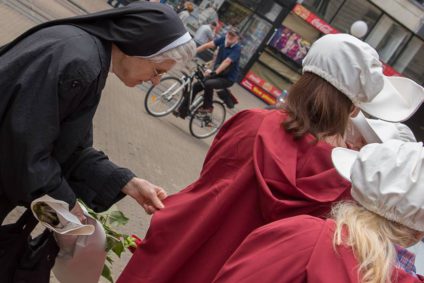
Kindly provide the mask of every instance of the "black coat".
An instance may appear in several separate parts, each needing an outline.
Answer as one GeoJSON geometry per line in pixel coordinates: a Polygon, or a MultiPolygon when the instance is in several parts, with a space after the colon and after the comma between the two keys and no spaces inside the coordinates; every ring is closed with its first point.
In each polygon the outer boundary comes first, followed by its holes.
{"type": "Polygon", "coordinates": [[[32,200],[45,194],[66,201],[73,207],[77,196],[96,211],[103,211],[124,196],[120,191],[134,175],[131,171],[117,166],[108,160],[107,156],[92,147],[92,122],[110,66],[112,43],[128,56],[153,56],[188,33],[176,13],[166,5],[139,1],[124,8],[102,11],[97,13],[43,23],[28,30],[0,49],[0,223],[9,210],[18,205],[28,205],[32,200]]]}
{"type": "MultiPolygon", "coordinates": [[[[35,198],[47,193],[55,198],[63,200],[73,206],[77,196],[98,212],[104,210],[123,197],[121,189],[134,175],[131,171],[117,166],[109,160],[106,155],[92,147],[92,122],[110,66],[111,54],[111,43],[99,39],[76,27],[68,25],[60,25],[42,29],[26,37],[0,57],[0,203],[8,203],[11,208],[17,205],[27,205],[35,198]]],[[[0,224],[6,212],[3,206],[0,210],[0,224]]]]}

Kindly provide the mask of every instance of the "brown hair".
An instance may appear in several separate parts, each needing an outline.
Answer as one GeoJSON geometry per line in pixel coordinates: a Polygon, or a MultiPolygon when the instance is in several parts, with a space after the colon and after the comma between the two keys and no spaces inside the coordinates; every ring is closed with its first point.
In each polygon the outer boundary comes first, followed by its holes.
{"type": "Polygon", "coordinates": [[[295,84],[291,88],[283,109],[288,113],[289,117],[282,125],[287,132],[293,133],[295,139],[301,138],[304,134],[309,133],[318,139],[324,137],[338,134],[343,135],[345,131],[350,113],[353,111],[353,104],[349,98],[325,80],[317,75],[306,71],[295,84]]]}
{"type": "Polygon", "coordinates": [[[185,2],[184,6],[186,10],[190,13],[192,12],[194,8],[192,3],[190,2],[185,2]]]}

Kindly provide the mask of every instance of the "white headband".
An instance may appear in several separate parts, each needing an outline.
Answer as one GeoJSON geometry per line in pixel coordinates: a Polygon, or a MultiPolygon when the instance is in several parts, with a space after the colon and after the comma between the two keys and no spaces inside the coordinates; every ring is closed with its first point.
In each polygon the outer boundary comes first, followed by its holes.
{"type": "Polygon", "coordinates": [[[191,35],[187,32],[186,33],[177,39],[160,50],[153,54],[148,56],[138,56],[136,57],[145,58],[151,58],[161,54],[176,47],[188,42],[192,39],[191,35]]]}

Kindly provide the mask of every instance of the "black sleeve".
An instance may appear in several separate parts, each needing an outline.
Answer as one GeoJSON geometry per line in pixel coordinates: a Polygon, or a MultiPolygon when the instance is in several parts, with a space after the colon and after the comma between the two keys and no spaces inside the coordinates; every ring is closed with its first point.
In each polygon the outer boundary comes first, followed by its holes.
{"type": "Polygon", "coordinates": [[[125,196],[121,191],[124,186],[136,175],[129,170],[116,165],[102,152],[91,147],[92,135],[91,130],[86,140],[87,144],[75,151],[69,159],[63,166],[66,177],[69,183],[76,194],[82,201],[94,210],[98,212],[106,210],[112,205],[121,199],[125,196]]]}

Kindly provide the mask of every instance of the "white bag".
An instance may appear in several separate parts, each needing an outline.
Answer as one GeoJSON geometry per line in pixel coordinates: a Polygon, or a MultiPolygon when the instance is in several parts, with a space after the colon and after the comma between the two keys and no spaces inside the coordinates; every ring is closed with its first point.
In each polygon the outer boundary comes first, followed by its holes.
{"type": "Polygon", "coordinates": [[[39,220],[33,209],[34,204],[41,202],[51,207],[56,213],[60,221],[60,225],[55,227],[45,222],[40,221],[41,224],[55,232],[55,238],[60,248],[55,264],[52,270],[56,278],[62,283],[97,283],[101,275],[107,254],[105,250],[106,246],[106,235],[102,225],[85,211],[84,212],[87,219],[87,224],[82,224],[76,216],[70,213],[68,204],[46,195],[31,202],[31,208],[35,217],[39,220]]]}

